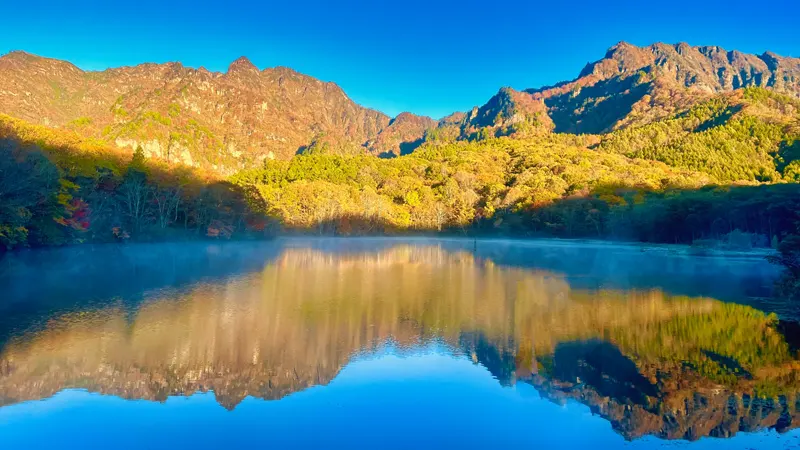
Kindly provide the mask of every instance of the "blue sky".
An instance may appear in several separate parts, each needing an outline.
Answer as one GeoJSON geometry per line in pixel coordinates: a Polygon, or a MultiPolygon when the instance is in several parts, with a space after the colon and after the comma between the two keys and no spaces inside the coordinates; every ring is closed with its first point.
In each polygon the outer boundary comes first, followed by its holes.
{"type": "Polygon", "coordinates": [[[246,2],[230,0],[224,2],[149,0],[131,2],[3,0],[3,20],[0,29],[0,53],[17,50],[68,60],[87,70],[149,62],[179,61],[188,66],[224,71],[232,60],[245,54],[260,68],[283,65],[324,80],[337,82],[353,100],[391,115],[406,111],[438,117],[483,103],[501,87],[531,88],[574,78],[586,63],[601,58],[608,47],[622,40],[643,46],[657,41],[710,45],[756,53],[768,50],[787,56],[800,56],[800,0],[657,2],[609,0],[537,1],[414,0],[392,1],[309,0],[246,2]]]}

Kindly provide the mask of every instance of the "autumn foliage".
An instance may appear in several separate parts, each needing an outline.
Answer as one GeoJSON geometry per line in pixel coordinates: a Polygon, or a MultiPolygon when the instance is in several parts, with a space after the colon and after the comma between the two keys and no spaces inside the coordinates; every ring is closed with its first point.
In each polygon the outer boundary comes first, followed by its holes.
{"type": "Polygon", "coordinates": [[[71,131],[61,131],[33,125],[5,116],[0,116],[0,244],[3,248],[95,242],[200,238],[228,239],[237,235],[263,235],[266,226],[250,229],[247,222],[266,222],[247,208],[240,189],[215,175],[190,168],[146,160],[140,148],[134,154],[83,138],[71,131]]]}

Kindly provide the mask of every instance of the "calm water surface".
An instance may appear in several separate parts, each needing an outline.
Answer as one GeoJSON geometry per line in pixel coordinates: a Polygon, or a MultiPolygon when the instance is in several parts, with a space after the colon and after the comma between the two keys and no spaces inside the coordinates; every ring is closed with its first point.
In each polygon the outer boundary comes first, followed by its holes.
{"type": "Polygon", "coordinates": [[[675,247],[616,246],[591,242],[397,239],[285,239],[267,243],[243,243],[77,247],[6,255],[0,261],[0,448],[410,448],[494,448],[517,445],[551,448],[792,448],[800,446],[800,367],[797,331],[779,319],[796,319],[796,308],[769,296],[776,269],[757,257],[689,256],[675,247]]]}

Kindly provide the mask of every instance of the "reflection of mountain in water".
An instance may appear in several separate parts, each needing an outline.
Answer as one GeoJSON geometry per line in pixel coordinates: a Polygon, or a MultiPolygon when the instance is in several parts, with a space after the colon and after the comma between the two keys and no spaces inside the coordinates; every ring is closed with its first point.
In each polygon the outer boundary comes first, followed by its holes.
{"type": "Polygon", "coordinates": [[[44,329],[9,342],[0,357],[0,405],[46,397],[64,388],[78,387],[128,398],[162,400],[169,396],[212,390],[221,404],[231,409],[247,395],[272,400],[311,386],[328,383],[355,352],[371,352],[390,339],[406,347],[431,339],[439,339],[485,366],[505,385],[524,380],[555,401],[578,400],[609,420],[626,437],[654,434],[667,438],[694,438],[705,435],[728,436],[738,431],[770,427],[785,429],[796,427],[800,418],[798,362],[769,317],[751,308],[708,299],[668,296],[661,291],[575,290],[561,274],[494,265],[491,260],[476,260],[470,253],[444,250],[438,246],[401,245],[379,251],[343,254],[290,247],[261,271],[223,282],[211,280],[188,289],[156,292],[139,303],[134,314],[113,306],[72,312],[49,322],[44,329]]]}

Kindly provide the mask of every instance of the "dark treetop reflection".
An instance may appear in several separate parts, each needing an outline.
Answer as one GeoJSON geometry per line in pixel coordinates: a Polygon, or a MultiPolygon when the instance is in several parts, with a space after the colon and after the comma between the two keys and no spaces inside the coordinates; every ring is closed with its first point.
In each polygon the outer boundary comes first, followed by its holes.
{"type": "MultiPolygon", "coordinates": [[[[729,437],[740,431],[789,430],[800,424],[800,363],[773,316],[745,304],[751,301],[764,310],[776,305],[747,295],[765,296],[772,270],[758,259],[689,258],[673,250],[587,244],[405,240],[318,240],[255,244],[105,247],[77,256],[68,250],[14,255],[3,261],[2,287],[11,295],[0,306],[5,341],[0,358],[0,418],[0,437],[4,433],[2,412],[25,411],[20,402],[48,398],[65,389],[78,388],[128,399],[167,401],[169,397],[211,391],[220,405],[236,410],[246,397],[273,400],[331,382],[352,361],[386,360],[386,351],[416,356],[396,361],[395,371],[425,355],[445,365],[471,361],[487,369],[501,386],[534,387],[542,397],[575,408],[578,401],[609,422],[617,433],[628,439],[651,435],[661,438],[693,440],[704,436],[729,437]],[[42,270],[42,256],[59,264],[42,270]]],[[[71,398],[80,406],[97,401],[78,392],[66,391],[43,404],[71,398]]],[[[371,393],[377,398],[398,395],[389,388],[371,393]]],[[[114,411],[128,410],[144,407],[116,404],[114,411]]],[[[465,383],[452,371],[454,385],[465,383]]],[[[466,414],[454,408],[449,414],[466,414]]]]}

